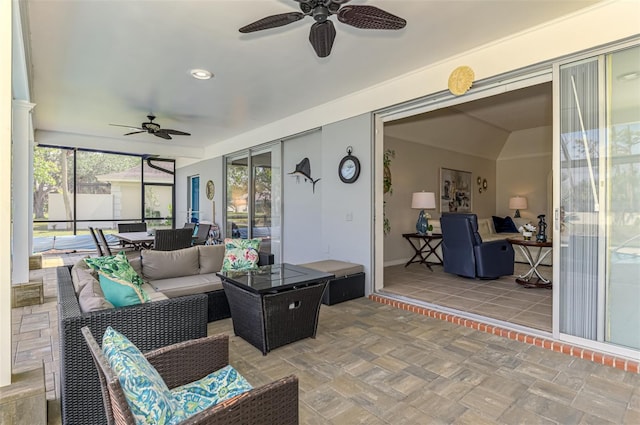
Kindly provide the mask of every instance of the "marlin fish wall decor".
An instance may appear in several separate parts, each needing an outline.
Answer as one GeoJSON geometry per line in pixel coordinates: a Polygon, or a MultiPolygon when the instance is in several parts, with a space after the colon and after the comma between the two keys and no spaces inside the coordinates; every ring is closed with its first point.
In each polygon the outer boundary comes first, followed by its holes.
{"type": "Polygon", "coordinates": [[[297,181],[299,182],[299,177],[303,177],[305,181],[309,181],[312,183],[313,193],[315,193],[315,184],[321,179],[319,178],[315,180],[311,177],[310,162],[308,158],[304,158],[301,162],[296,165],[295,171],[288,173],[288,174],[296,176],[297,181]]]}

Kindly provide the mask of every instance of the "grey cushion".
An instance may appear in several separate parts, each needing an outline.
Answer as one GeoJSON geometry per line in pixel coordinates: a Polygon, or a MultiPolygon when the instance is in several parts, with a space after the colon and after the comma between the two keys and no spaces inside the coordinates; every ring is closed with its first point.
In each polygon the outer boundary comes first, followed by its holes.
{"type": "Polygon", "coordinates": [[[149,281],[177,277],[194,275],[199,273],[199,258],[198,247],[191,247],[183,249],[171,251],[142,250],[141,254],[142,260],[142,269],[143,277],[149,281]]]}
{"type": "Polygon", "coordinates": [[[198,246],[199,255],[200,274],[206,274],[219,272],[221,270],[225,252],[225,246],[221,244],[219,245],[213,245],[205,246],[207,245],[198,246]]]}
{"type": "Polygon", "coordinates": [[[79,295],[82,289],[85,285],[89,283],[93,280],[97,280],[97,271],[92,269],[85,263],[84,258],[78,262],[72,267],[71,272],[72,281],[76,295],[79,295]]]}
{"type": "Polygon", "coordinates": [[[137,274],[142,277],[142,261],[140,256],[135,257],[131,257],[127,256],[128,258],[129,263],[137,274]]]}
{"type": "Polygon", "coordinates": [[[86,313],[87,312],[97,311],[107,309],[114,308],[114,305],[107,300],[106,299],[98,281],[99,280],[93,279],[93,282],[86,284],[82,289],[79,295],[78,300],[81,311],[86,313]]]}
{"type": "Polygon", "coordinates": [[[359,264],[335,260],[325,260],[309,263],[299,264],[299,266],[316,270],[327,273],[331,273],[335,275],[335,277],[341,277],[359,273],[364,271],[364,267],[359,264]]]}
{"type": "Polygon", "coordinates": [[[151,281],[149,283],[156,291],[160,291],[169,298],[173,298],[182,296],[209,292],[222,289],[221,280],[215,273],[209,274],[202,274],[195,276],[178,277],[174,278],[151,281]]]}

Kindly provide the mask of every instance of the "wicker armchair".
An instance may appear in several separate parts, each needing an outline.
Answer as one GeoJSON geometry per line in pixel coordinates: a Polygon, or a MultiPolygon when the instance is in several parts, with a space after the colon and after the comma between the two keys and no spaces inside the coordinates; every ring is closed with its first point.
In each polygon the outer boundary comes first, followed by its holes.
{"type": "Polygon", "coordinates": [[[163,251],[168,251],[181,249],[191,247],[193,240],[192,230],[187,228],[180,229],[156,229],[153,249],[163,251]]]}
{"type": "Polygon", "coordinates": [[[61,394],[62,424],[69,425],[104,424],[106,420],[102,402],[99,380],[88,349],[80,330],[83,326],[89,326],[93,333],[102,335],[107,327],[111,326],[124,333],[138,348],[144,352],[179,342],[207,336],[207,295],[200,294],[118,308],[83,313],[80,309],[73,285],[69,267],[60,265],[57,269],[58,287],[58,306],[61,394]]]}
{"type": "MultiPolygon", "coordinates": [[[[276,424],[281,425],[298,424],[298,380],[294,374],[271,383],[251,390],[240,395],[211,407],[185,420],[181,424],[216,424],[225,425],[236,424],[267,425],[276,424]]],[[[228,335],[218,335],[179,343],[148,352],[144,355],[160,374],[169,388],[174,388],[202,378],[212,372],[228,365],[228,335]]],[[[91,352],[100,380],[105,411],[108,419],[108,424],[120,424],[133,425],[135,422],[118,379],[112,371],[99,346],[88,327],[84,327],[81,331],[91,352]]]]}

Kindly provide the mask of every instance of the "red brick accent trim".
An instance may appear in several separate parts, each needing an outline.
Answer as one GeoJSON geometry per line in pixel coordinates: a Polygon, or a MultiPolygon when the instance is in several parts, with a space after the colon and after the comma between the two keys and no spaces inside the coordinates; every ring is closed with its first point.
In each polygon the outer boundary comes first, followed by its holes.
{"type": "Polygon", "coordinates": [[[511,330],[501,328],[491,325],[469,319],[465,319],[458,316],[429,309],[394,300],[376,294],[372,294],[368,297],[373,301],[416,313],[432,318],[446,321],[469,328],[515,340],[528,344],[588,360],[601,364],[623,370],[629,372],[640,374],[640,362],[614,356],[585,349],[555,340],[551,340],[511,330]]]}

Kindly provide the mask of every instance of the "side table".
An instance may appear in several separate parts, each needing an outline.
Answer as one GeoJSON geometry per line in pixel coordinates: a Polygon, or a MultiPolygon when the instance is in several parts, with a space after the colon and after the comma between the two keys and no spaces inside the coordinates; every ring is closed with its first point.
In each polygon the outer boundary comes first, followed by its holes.
{"type": "Polygon", "coordinates": [[[431,234],[408,233],[401,235],[407,240],[416,253],[413,256],[405,265],[406,268],[409,264],[416,263],[425,264],[429,270],[434,271],[430,265],[443,264],[443,260],[435,250],[442,244],[442,234],[431,234]],[[428,259],[433,256],[435,261],[429,261],[428,259]]]}
{"type": "Polygon", "coordinates": [[[511,245],[515,245],[519,248],[529,264],[531,268],[528,272],[522,275],[519,275],[515,282],[528,288],[534,287],[551,288],[552,286],[551,280],[542,276],[538,269],[541,263],[552,251],[553,243],[551,242],[539,242],[532,240],[527,240],[516,238],[507,238],[507,240],[511,245]],[[538,248],[535,258],[531,251],[532,248],[538,248]],[[550,248],[544,254],[542,254],[542,248],[550,248]],[[538,277],[536,281],[531,280],[534,276],[538,277]]]}

